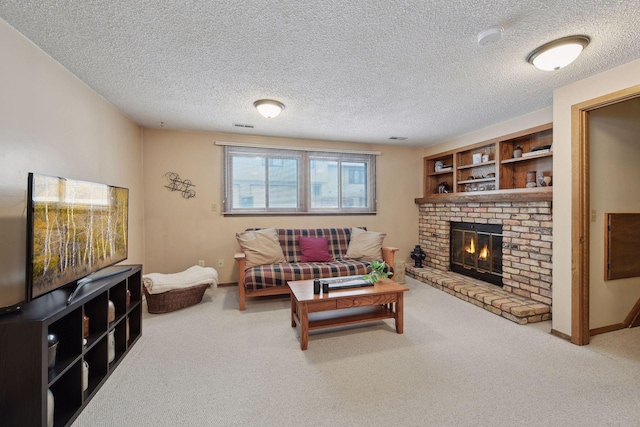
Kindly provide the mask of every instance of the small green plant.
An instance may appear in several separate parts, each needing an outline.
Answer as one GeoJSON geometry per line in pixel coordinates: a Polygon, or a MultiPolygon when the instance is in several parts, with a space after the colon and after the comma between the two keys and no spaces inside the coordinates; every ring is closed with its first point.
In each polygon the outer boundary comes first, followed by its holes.
{"type": "Polygon", "coordinates": [[[373,284],[378,281],[387,278],[392,275],[392,274],[386,263],[383,261],[373,261],[371,264],[372,271],[368,274],[363,276],[363,280],[367,280],[369,282],[373,284]]]}

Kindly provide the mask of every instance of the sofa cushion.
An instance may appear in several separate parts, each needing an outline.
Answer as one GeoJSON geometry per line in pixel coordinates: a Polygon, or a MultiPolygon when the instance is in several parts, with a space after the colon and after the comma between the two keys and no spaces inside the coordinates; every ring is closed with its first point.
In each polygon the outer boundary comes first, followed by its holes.
{"type": "Polygon", "coordinates": [[[307,263],[279,263],[268,265],[257,266],[245,270],[245,277],[244,282],[246,290],[254,290],[277,286],[286,286],[288,281],[301,280],[307,280],[317,278],[339,277],[339,276],[367,274],[370,270],[369,263],[353,260],[337,259],[331,262],[307,263]]]}
{"type": "Polygon", "coordinates": [[[286,262],[302,262],[302,254],[299,242],[299,237],[301,236],[314,238],[323,237],[327,238],[329,252],[333,259],[340,259],[344,258],[348,247],[351,230],[351,228],[327,228],[313,229],[278,229],[278,238],[284,254],[286,262]]]}
{"type": "Polygon", "coordinates": [[[328,239],[324,237],[312,238],[301,236],[299,238],[299,243],[302,255],[301,262],[329,262],[333,261],[333,258],[329,252],[328,247],[328,239]]]}
{"type": "Polygon", "coordinates": [[[269,229],[251,230],[240,233],[236,233],[237,240],[242,249],[245,254],[245,264],[246,268],[262,265],[285,262],[286,261],[280,244],[278,238],[278,231],[274,228],[267,228],[269,229]]]}
{"type": "Polygon", "coordinates": [[[382,259],[382,245],[385,235],[387,234],[370,231],[366,231],[360,228],[351,228],[351,236],[346,255],[347,258],[356,259],[363,261],[374,261],[382,259]]]}

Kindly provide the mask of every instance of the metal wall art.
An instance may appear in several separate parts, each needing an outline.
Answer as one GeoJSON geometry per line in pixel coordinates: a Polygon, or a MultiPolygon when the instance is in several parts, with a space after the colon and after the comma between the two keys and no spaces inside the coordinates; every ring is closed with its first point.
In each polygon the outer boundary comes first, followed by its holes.
{"type": "Polygon", "coordinates": [[[195,191],[191,188],[196,186],[189,180],[182,180],[178,174],[173,172],[168,172],[164,175],[168,181],[168,185],[165,185],[165,188],[169,189],[169,191],[176,191],[181,192],[183,198],[188,199],[195,198],[196,194],[195,191]]]}

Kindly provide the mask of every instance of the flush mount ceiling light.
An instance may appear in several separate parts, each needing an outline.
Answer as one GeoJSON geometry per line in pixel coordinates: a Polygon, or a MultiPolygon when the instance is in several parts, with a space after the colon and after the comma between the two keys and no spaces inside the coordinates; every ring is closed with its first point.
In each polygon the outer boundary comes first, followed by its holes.
{"type": "Polygon", "coordinates": [[[539,47],[530,53],[526,60],[540,70],[549,71],[557,70],[566,66],[573,62],[579,56],[582,51],[590,42],[590,38],[583,35],[576,35],[555,40],[539,47]]]}
{"type": "Polygon", "coordinates": [[[266,99],[262,99],[254,102],[254,106],[263,117],[268,118],[273,118],[279,115],[285,107],[281,102],[274,100],[266,99]]]}

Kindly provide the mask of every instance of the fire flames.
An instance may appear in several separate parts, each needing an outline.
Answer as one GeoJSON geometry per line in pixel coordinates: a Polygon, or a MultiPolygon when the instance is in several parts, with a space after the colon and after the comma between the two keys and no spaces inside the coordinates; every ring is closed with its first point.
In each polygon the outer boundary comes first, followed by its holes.
{"type": "MultiPolygon", "coordinates": [[[[478,259],[485,261],[488,257],[489,255],[489,251],[487,245],[485,245],[480,251],[478,255],[478,259]]],[[[476,252],[474,239],[472,238],[470,242],[470,245],[465,248],[465,251],[470,254],[475,254],[475,251],[476,252]]]]}
{"type": "Polygon", "coordinates": [[[478,256],[479,259],[485,261],[483,260],[487,260],[489,253],[487,246],[485,245],[481,251],[480,252],[478,256]]]}
{"type": "Polygon", "coordinates": [[[475,252],[475,248],[474,239],[471,239],[470,246],[469,246],[465,249],[467,253],[474,254],[475,252]]]}

